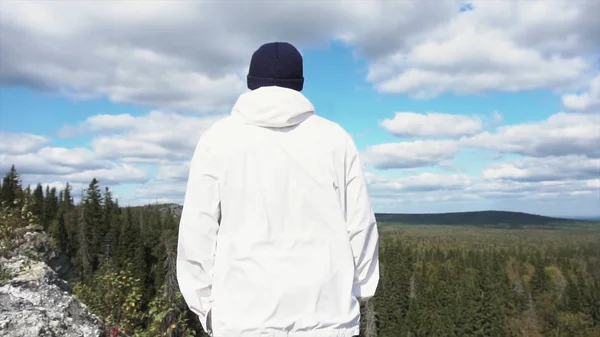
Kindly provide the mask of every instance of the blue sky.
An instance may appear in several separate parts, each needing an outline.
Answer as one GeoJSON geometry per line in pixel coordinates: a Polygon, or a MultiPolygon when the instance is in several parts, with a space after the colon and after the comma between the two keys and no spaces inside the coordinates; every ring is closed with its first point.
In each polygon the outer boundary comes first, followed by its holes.
{"type": "Polygon", "coordinates": [[[451,0],[435,2],[353,2],[353,7],[339,2],[263,2],[245,3],[179,2],[128,3],[122,7],[110,2],[89,3],[5,1],[0,30],[0,167],[4,171],[14,163],[26,183],[61,187],[68,181],[80,191],[94,176],[114,191],[122,204],[142,204],[152,202],[182,202],[189,161],[197,138],[215,121],[227,114],[238,96],[245,91],[245,76],[251,54],[262,43],[276,40],[293,42],[304,55],[306,83],[303,92],[316,106],[316,113],[340,124],[355,138],[364,162],[376,212],[436,212],[499,209],[563,216],[600,216],[600,61],[599,3],[587,1],[461,2],[451,0]]]}

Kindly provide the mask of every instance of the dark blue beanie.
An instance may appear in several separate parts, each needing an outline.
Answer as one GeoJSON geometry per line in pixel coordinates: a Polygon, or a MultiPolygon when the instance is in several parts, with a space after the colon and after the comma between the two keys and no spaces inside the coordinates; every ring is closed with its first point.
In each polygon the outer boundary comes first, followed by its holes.
{"type": "Polygon", "coordinates": [[[304,80],[303,75],[303,60],[301,55],[297,49],[292,45],[286,42],[272,42],[263,45],[253,53],[247,77],[247,85],[249,89],[254,90],[264,86],[276,86],[283,87],[299,91],[303,89],[304,80]]]}

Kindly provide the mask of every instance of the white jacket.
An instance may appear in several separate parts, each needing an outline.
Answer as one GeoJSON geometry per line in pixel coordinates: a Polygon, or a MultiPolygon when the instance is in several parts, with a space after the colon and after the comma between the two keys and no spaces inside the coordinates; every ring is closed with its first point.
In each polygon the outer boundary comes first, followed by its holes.
{"type": "Polygon", "coordinates": [[[351,137],[338,125],[314,114],[313,105],[298,91],[277,87],[263,87],[241,95],[235,105],[231,115],[217,122],[200,138],[192,160],[179,231],[177,274],[180,289],[190,309],[198,315],[205,330],[212,326],[212,337],[351,337],[359,334],[359,300],[373,297],[379,280],[378,249],[378,232],[358,151],[351,137]],[[212,319],[206,322],[210,310],[212,319]]]}

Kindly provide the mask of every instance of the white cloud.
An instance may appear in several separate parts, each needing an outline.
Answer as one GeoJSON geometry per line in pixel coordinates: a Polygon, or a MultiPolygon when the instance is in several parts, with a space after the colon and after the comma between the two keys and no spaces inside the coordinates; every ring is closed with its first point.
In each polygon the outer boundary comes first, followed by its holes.
{"type": "Polygon", "coordinates": [[[467,13],[467,17],[479,26],[503,30],[520,45],[533,47],[545,56],[560,55],[568,56],[579,55],[593,55],[600,52],[600,46],[596,43],[600,38],[600,33],[597,14],[600,10],[600,3],[596,1],[546,1],[542,0],[532,1],[499,1],[473,0],[475,11],[467,13]]]}
{"type": "Polygon", "coordinates": [[[58,130],[59,137],[68,138],[76,137],[82,135],[87,134],[90,132],[104,132],[117,131],[125,129],[131,125],[135,125],[136,119],[133,115],[125,114],[113,115],[105,114],[92,116],[78,126],[65,126],[58,130]]]}
{"type": "Polygon", "coordinates": [[[458,13],[458,7],[456,2],[451,0],[444,0],[432,2],[428,1],[387,1],[371,1],[357,2],[350,6],[343,2],[339,2],[338,12],[349,15],[346,19],[354,20],[348,22],[337,36],[341,40],[358,47],[360,53],[369,60],[375,60],[394,53],[398,50],[405,50],[410,48],[425,35],[438,28],[447,25],[458,13]],[[356,22],[362,23],[358,26],[356,22]],[[428,20],[423,20],[424,16],[428,20]]]}
{"type": "Polygon", "coordinates": [[[169,164],[159,165],[157,174],[155,179],[162,181],[178,183],[186,183],[188,178],[190,163],[191,162],[187,161],[183,163],[169,164]]]}
{"type": "Polygon", "coordinates": [[[476,194],[483,199],[509,199],[532,200],[551,197],[559,200],[563,197],[572,197],[578,193],[585,192],[585,194],[596,194],[600,197],[599,191],[588,185],[587,180],[539,181],[532,181],[526,182],[522,181],[500,180],[491,179],[493,180],[482,181],[466,189],[465,192],[476,194]]]}
{"type": "Polygon", "coordinates": [[[253,50],[268,40],[288,40],[300,46],[326,42],[364,16],[362,12],[339,1],[317,2],[285,2],[259,1],[250,3],[238,2],[176,2],[171,4],[130,2],[126,5],[109,2],[86,3],[32,2],[8,2],[3,5],[4,16],[0,26],[3,38],[0,42],[3,53],[0,77],[5,85],[21,85],[57,91],[76,97],[106,96],[117,102],[131,102],[159,108],[206,112],[227,110],[237,95],[245,90],[245,73],[253,50]],[[35,57],[43,54],[44,58],[35,57]]]}
{"type": "Polygon", "coordinates": [[[578,209],[578,215],[592,214],[598,214],[598,206],[597,202],[600,198],[600,179],[547,181],[522,181],[495,179],[485,179],[463,175],[445,175],[426,173],[405,177],[392,179],[370,173],[367,176],[371,198],[378,212],[449,212],[481,210],[503,210],[520,211],[550,215],[576,215],[573,211],[574,207],[578,209]]]}
{"type": "Polygon", "coordinates": [[[55,174],[60,175],[73,173],[84,170],[99,169],[110,167],[110,162],[99,160],[92,151],[84,148],[67,148],[45,147],[33,152],[15,155],[0,153],[0,169],[6,172],[11,165],[15,165],[18,171],[24,174],[55,174]]]}
{"type": "Polygon", "coordinates": [[[5,84],[23,85],[56,91],[75,97],[105,96],[116,102],[131,102],[154,107],[158,106],[187,111],[212,111],[224,109],[245,88],[243,79],[239,75],[242,55],[246,55],[247,44],[241,44],[239,38],[231,37],[229,46],[223,46],[222,41],[229,40],[216,37],[217,31],[210,31],[212,23],[210,8],[203,8],[192,3],[152,4],[130,2],[126,5],[108,2],[96,3],[58,3],[30,2],[26,3],[8,2],[3,7],[5,14],[1,23],[3,59],[0,76],[5,84]],[[34,56],[44,54],[42,59],[34,56]]]}
{"type": "Polygon", "coordinates": [[[410,142],[386,143],[367,147],[363,154],[365,163],[379,169],[408,168],[435,165],[445,160],[453,157],[457,151],[457,144],[453,141],[419,141],[410,142]]]}
{"type": "Polygon", "coordinates": [[[108,168],[89,170],[68,174],[61,177],[63,179],[67,181],[80,182],[90,182],[94,177],[104,185],[116,185],[126,183],[142,183],[147,181],[149,177],[147,172],[137,167],[127,164],[115,164],[108,168]]]}
{"type": "Polygon", "coordinates": [[[33,184],[42,183],[43,186],[48,185],[62,189],[67,182],[76,189],[86,188],[94,178],[99,181],[102,187],[107,186],[111,188],[118,185],[127,184],[138,184],[147,182],[150,177],[149,173],[142,169],[128,164],[111,163],[109,167],[101,169],[81,170],[81,171],[65,174],[57,174],[53,172],[33,173],[26,170],[21,170],[17,166],[17,170],[28,183],[33,184]]]}
{"type": "Polygon", "coordinates": [[[40,182],[56,184],[57,181],[76,183],[89,183],[94,177],[108,184],[115,185],[123,183],[136,183],[148,181],[148,176],[146,172],[134,166],[103,159],[90,149],[82,147],[67,148],[61,147],[41,147],[51,141],[46,137],[34,134],[2,132],[0,144],[0,171],[5,172],[13,165],[28,184],[36,184],[40,182]]]}
{"type": "Polygon", "coordinates": [[[99,161],[93,152],[85,148],[67,148],[47,147],[39,150],[36,155],[41,158],[43,158],[51,165],[61,165],[66,167],[79,168],[98,168],[106,165],[99,161]]]}
{"type": "Polygon", "coordinates": [[[455,15],[449,21],[443,21],[433,29],[422,31],[420,35],[414,35],[409,43],[372,58],[367,78],[380,92],[407,93],[418,98],[429,98],[445,92],[464,94],[492,91],[515,91],[539,88],[550,89],[563,89],[582,86],[582,77],[594,69],[595,58],[600,51],[596,43],[600,38],[597,26],[597,14],[600,9],[597,2],[579,2],[575,5],[568,1],[510,1],[506,2],[474,1],[475,10],[455,15]]]}
{"type": "Polygon", "coordinates": [[[245,74],[252,51],[266,41],[287,40],[301,47],[315,47],[336,40],[346,42],[367,59],[369,79],[380,91],[408,93],[415,96],[428,97],[444,92],[464,93],[501,90],[508,91],[537,88],[578,88],[582,78],[599,52],[595,42],[600,39],[597,27],[598,4],[594,1],[583,1],[573,5],[569,0],[500,2],[475,0],[473,12],[459,13],[457,1],[379,1],[355,2],[351,7],[344,1],[304,1],[202,2],[148,3],[80,2],[4,2],[3,19],[0,23],[2,56],[0,74],[3,85],[19,85],[58,92],[77,99],[104,96],[116,102],[128,102],[164,109],[187,111],[223,111],[229,108],[236,96],[245,90],[245,74]]]}
{"type": "Polygon", "coordinates": [[[592,188],[600,189],[600,179],[591,179],[586,181],[586,186],[592,188]]]}
{"type": "Polygon", "coordinates": [[[562,96],[562,102],[565,108],[572,111],[591,112],[596,111],[600,111],[600,74],[590,81],[589,88],[581,94],[567,94],[562,96]]]}
{"type": "Polygon", "coordinates": [[[138,183],[147,181],[149,177],[146,172],[134,166],[100,159],[90,150],[83,148],[43,148],[38,151],[26,154],[14,155],[0,154],[0,170],[6,172],[13,164],[20,175],[37,177],[35,183],[40,182],[59,181],[85,183],[89,183],[94,177],[106,184],[115,185],[125,183],[138,183]]]}
{"type": "Polygon", "coordinates": [[[192,154],[200,135],[216,121],[222,118],[222,115],[212,115],[200,117],[157,111],[151,111],[148,115],[134,116],[128,114],[112,115],[98,115],[89,118],[78,126],[69,126],[62,128],[59,133],[65,136],[73,136],[90,132],[96,132],[97,136],[92,140],[91,145],[97,155],[102,158],[122,161],[132,163],[170,163],[174,161],[188,160],[192,154]]]}
{"type": "Polygon", "coordinates": [[[548,181],[600,178],[600,159],[592,159],[579,155],[573,155],[571,156],[539,158],[528,158],[496,164],[488,168],[483,171],[483,177],[487,179],[501,179],[519,181],[548,181]]]}
{"type": "MultiPolygon", "coordinates": [[[[87,185],[95,177],[104,186],[112,186],[124,184],[138,184],[141,191],[153,199],[158,198],[172,198],[179,200],[181,188],[185,189],[190,160],[200,135],[216,121],[222,118],[222,115],[211,115],[199,117],[156,111],[152,111],[146,115],[134,116],[126,114],[114,115],[103,114],[90,117],[78,125],[66,126],[59,133],[64,137],[73,137],[92,134],[96,135],[90,142],[91,149],[80,147],[69,148],[25,146],[22,151],[31,150],[27,153],[16,154],[0,152],[0,169],[5,172],[14,164],[26,182],[33,183],[55,184],[60,181],[87,185]],[[135,165],[136,163],[157,164],[157,172],[153,175],[147,170],[135,165]],[[173,192],[169,192],[172,185],[181,186],[173,192]],[[163,186],[161,190],[154,187],[163,186]]],[[[35,135],[25,135],[18,139],[23,143],[29,139],[38,140],[46,138],[35,135]]],[[[137,193],[134,199],[141,199],[146,197],[137,193]]],[[[135,201],[129,196],[129,203],[135,201]]],[[[11,138],[17,137],[10,133],[11,138]]]]}
{"type": "Polygon", "coordinates": [[[0,130],[0,154],[9,155],[15,155],[28,153],[39,149],[50,142],[49,138],[44,136],[27,133],[17,133],[0,130]]]}
{"type": "Polygon", "coordinates": [[[579,114],[557,113],[540,122],[499,127],[495,133],[485,132],[472,137],[468,137],[461,140],[461,145],[479,148],[489,149],[504,153],[512,153],[535,157],[581,155],[596,158],[600,157],[600,116],[579,114]]]}
{"type": "Polygon", "coordinates": [[[366,173],[367,181],[370,186],[370,190],[375,196],[378,192],[389,193],[412,192],[442,191],[463,189],[471,184],[471,178],[465,175],[444,175],[429,173],[421,173],[417,175],[394,179],[390,179],[370,173],[366,173]]]}
{"type": "Polygon", "coordinates": [[[407,138],[421,137],[428,138],[457,137],[468,135],[473,135],[480,131],[484,127],[481,118],[475,116],[473,117],[440,113],[432,113],[422,114],[411,112],[397,112],[393,118],[383,120],[380,124],[382,127],[396,137],[407,138]]]}
{"type": "Polygon", "coordinates": [[[163,202],[167,200],[170,202],[182,203],[185,195],[186,184],[175,184],[166,182],[168,183],[161,183],[141,185],[136,187],[134,192],[126,198],[127,202],[132,204],[141,202],[151,202],[153,203],[157,200],[163,200],[163,202]]]}
{"type": "Polygon", "coordinates": [[[437,42],[429,41],[417,46],[409,52],[394,54],[373,63],[370,67],[367,79],[374,84],[379,91],[391,93],[408,93],[417,98],[430,98],[445,92],[465,95],[478,92],[499,90],[511,92],[539,88],[562,88],[578,81],[582,73],[589,67],[583,58],[544,58],[535,50],[518,46],[501,31],[480,32],[475,26],[456,28],[454,36],[437,42]]]}

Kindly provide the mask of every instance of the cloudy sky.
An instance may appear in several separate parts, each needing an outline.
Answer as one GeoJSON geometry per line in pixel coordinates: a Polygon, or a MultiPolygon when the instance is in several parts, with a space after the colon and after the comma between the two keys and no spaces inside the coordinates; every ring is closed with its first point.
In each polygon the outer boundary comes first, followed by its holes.
{"type": "Polygon", "coordinates": [[[251,53],[263,43],[276,40],[294,43],[305,57],[305,95],[315,104],[317,114],[339,123],[354,136],[365,163],[376,212],[438,212],[495,209],[564,216],[600,216],[600,2],[595,0],[507,1],[319,1],[171,1],[126,2],[24,1],[0,0],[0,169],[4,172],[14,163],[26,183],[62,186],[68,181],[79,190],[94,177],[111,187],[123,205],[183,200],[189,160],[199,136],[216,120],[228,114],[237,97],[246,90],[245,78],[251,53]]]}

